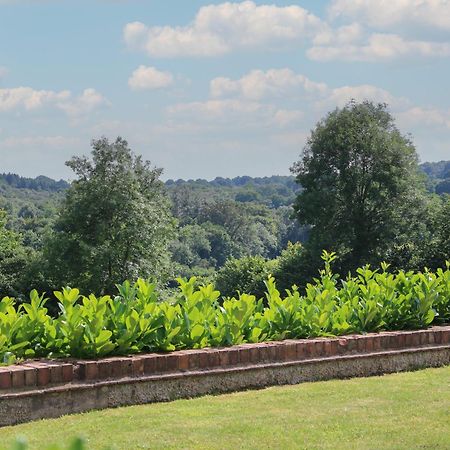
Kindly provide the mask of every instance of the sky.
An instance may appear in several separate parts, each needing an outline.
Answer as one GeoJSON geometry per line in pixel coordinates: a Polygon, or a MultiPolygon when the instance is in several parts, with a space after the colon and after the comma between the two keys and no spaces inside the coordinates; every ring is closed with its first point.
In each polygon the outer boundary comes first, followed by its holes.
{"type": "Polygon", "coordinates": [[[113,139],[119,135],[127,139],[133,151],[164,170],[164,179],[210,179],[217,177],[287,175],[292,164],[297,160],[311,130],[327,112],[344,105],[351,99],[387,102],[401,132],[412,136],[422,162],[450,159],[450,0],[358,0],[250,1],[236,2],[183,0],[0,0],[0,172],[13,172],[25,176],[47,175],[53,178],[71,179],[72,175],[64,163],[73,155],[89,154],[91,140],[103,136],[113,139]]]}

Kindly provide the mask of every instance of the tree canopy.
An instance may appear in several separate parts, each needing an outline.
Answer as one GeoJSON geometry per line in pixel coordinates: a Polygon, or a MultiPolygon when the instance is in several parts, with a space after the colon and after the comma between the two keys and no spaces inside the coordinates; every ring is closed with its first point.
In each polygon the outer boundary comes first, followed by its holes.
{"type": "Polygon", "coordinates": [[[419,174],[418,157],[414,146],[409,138],[401,134],[385,104],[375,104],[367,101],[360,103],[352,101],[343,108],[334,110],[318,123],[308,140],[300,160],[291,168],[303,189],[297,196],[294,206],[299,221],[303,224],[312,226],[308,248],[318,254],[324,249],[336,251],[341,257],[341,265],[344,270],[383,259],[391,245],[411,226],[415,208],[424,192],[424,184],[419,174]]]}
{"type": "Polygon", "coordinates": [[[163,170],[151,167],[150,163],[133,154],[125,140],[119,137],[113,143],[104,138],[92,142],[92,158],[75,157],[66,163],[73,170],[77,177],[68,190],[55,225],[55,229],[44,250],[45,259],[49,264],[49,272],[57,285],[71,284],[96,292],[112,292],[115,284],[127,279],[154,276],[162,277],[167,267],[167,245],[172,236],[174,220],[171,214],[168,200],[163,189],[163,184],[159,179],[163,170]]]}

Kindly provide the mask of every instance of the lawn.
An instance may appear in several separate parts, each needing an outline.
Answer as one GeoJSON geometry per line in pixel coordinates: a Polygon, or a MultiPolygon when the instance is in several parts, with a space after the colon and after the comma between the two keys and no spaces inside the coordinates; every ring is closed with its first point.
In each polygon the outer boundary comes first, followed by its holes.
{"type": "Polygon", "coordinates": [[[114,409],[69,416],[54,420],[47,420],[0,429],[1,448],[9,448],[16,435],[26,436],[31,449],[43,449],[50,444],[67,442],[68,438],[82,434],[86,439],[89,449],[102,449],[106,447],[121,449],[165,449],[169,448],[222,449],[271,449],[276,448],[317,449],[450,449],[450,367],[378,377],[310,383],[187,400],[114,409]]]}

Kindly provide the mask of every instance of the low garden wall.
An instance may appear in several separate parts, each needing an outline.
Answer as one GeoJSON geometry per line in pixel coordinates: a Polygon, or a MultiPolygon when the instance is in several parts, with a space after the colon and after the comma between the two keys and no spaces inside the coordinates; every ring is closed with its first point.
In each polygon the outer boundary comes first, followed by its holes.
{"type": "Polygon", "coordinates": [[[282,384],[295,384],[299,382],[380,374],[450,364],[450,326],[437,326],[425,330],[356,335],[334,338],[303,339],[240,345],[224,348],[213,348],[162,353],[142,354],[126,357],[113,357],[96,360],[39,360],[27,361],[19,365],[0,367],[0,426],[4,426],[37,419],[104,408],[161,401],[282,384]]]}

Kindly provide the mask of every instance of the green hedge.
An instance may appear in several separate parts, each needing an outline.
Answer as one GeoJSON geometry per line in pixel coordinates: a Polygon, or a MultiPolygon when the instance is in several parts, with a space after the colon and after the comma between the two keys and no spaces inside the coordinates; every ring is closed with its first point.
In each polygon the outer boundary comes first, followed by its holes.
{"type": "Polygon", "coordinates": [[[303,295],[294,287],[282,294],[278,291],[274,279],[270,276],[266,283],[266,302],[244,293],[235,298],[223,299],[213,285],[196,286],[196,279],[179,280],[179,291],[173,298],[159,302],[154,284],[141,279],[133,284],[126,282],[118,286],[118,296],[81,296],[78,289],[67,288],[54,293],[59,302],[60,314],[55,318],[50,316],[45,307],[46,299],[35,291],[30,293],[30,302],[16,307],[14,300],[7,297],[0,301],[0,359],[7,364],[26,357],[98,357],[112,354],[121,355],[146,351],[169,351],[177,349],[226,346],[248,342],[349,334],[386,330],[419,329],[434,323],[446,323],[450,321],[450,264],[434,273],[427,271],[420,273],[407,272],[389,273],[387,264],[383,264],[379,270],[373,270],[368,266],[358,269],[355,276],[342,280],[332,273],[330,265],[335,256],[324,252],[325,266],[313,283],[308,285],[303,295]]]}

